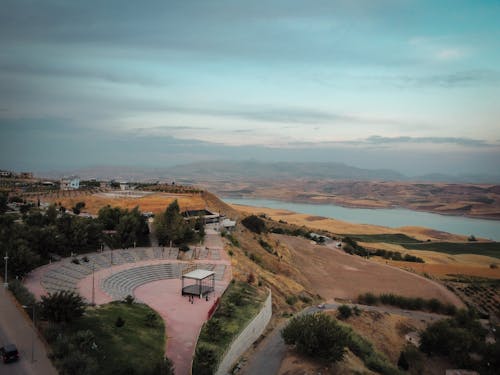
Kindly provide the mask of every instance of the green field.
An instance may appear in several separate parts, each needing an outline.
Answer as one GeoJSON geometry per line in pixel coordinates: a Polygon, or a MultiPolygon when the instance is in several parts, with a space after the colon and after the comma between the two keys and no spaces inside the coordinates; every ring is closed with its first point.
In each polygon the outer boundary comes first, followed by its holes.
{"type": "Polygon", "coordinates": [[[404,234],[365,234],[367,235],[354,234],[352,235],[348,234],[343,237],[349,237],[358,242],[373,243],[388,243],[392,244],[413,243],[419,243],[423,242],[408,236],[404,234]]]}
{"type": "Polygon", "coordinates": [[[464,254],[474,254],[488,256],[500,259],[500,242],[487,242],[481,243],[479,242],[467,243],[437,242],[426,242],[422,243],[402,243],[401,245],[405,248],[411,250],[422,250],[439,252],[453,255],[464,254]]]}
{"type": "Polygon", "coordinates": [[[93,309],[88,309],[83,317],[74,322],[71,327],[75,332],[79,330],[89,330],[93,332],[98,349],[95,357],[99,367],[99,375],[115,374],[118,369],[123,372],[126,368],[131,373],[147,373],[164,358],[165,342],[165,328],[162,319],[157,315],[156,321],[153,327],[149,326],[146,322],[147,315],[155,312],[144,304],[130,304],[115,302],[93,309]],[[119,316],[126,322],[122,327],[116,327],[115,322],[119,316]]]}

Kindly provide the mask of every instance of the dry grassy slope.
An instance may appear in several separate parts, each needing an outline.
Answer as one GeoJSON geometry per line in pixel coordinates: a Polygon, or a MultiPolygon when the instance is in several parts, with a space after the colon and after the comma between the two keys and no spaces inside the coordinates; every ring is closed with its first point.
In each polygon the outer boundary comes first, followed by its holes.
{"type": "Polygon", "coordinates": [[[150,211],[156,213],[163,211],[172,201],[177,200],[181,210],[206,208],[226,215],[230,217],[236,217],[240,214],[230,206],[225,203],[209,192],[204,192],[200,194],[164,193],[160,192],[151,194],[140,198],[128,197],[123,197],[115,198],[98,194],[90,195],[73,193],[70,197],[46,198],[45,201],[49,203],[60,203],[69,210],[78,203],[82,201],[86,204],[83,211],[93,214],[97,214],[100,208],[108,205],[131,209],[138,206],[141,211],[150,211]]]}
{"type": "Polygon", "coordinates": [[[270,237],[266,235],[257,235],[252,233],[241,226],[232,234],[238,241],[240,246],[227,245],[227,249],[233,252],[232,262],[233,270],[233,276],[237,279],[245,281],[251,273],[256,277],[256,282],[261,282],[263,286],[269,287],[272,291],[273,295],[273,310],[279,313],[299,311],[305,305],[299,300],[295,305],[291,306],[286,302],[286,298],[290,296],[306,296],[310,298],[314,297],[313,293],[307,289],[307,280],[293,264],[289,261],[290,257],[289,251],[270,237]],[[277,255],[269,254],[258,242],[260,237],[270,244],[276,250],[277,255]],[[251,260],[253,256],[257,261],[251,260]]]}

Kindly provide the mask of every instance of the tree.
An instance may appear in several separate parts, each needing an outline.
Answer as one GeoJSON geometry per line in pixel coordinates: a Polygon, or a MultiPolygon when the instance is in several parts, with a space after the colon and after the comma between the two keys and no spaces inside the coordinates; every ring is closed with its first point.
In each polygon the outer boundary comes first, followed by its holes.
{"type": "Polygon", "coordinates": [[[315,313],[294,317],[282,331],[282,337],[287,345],[294,345],[297,351],[310,357],[322,359],[331,362],[336,362],[342,359],[345,353],[345,347],[347,346],[349,334],[331,316],[321,313],[315,313]]]}
{"type": "Polygon", "coordinates": [[[180,209],[177,200],[174,200],[162,214],[158,215],[155,219],[155,228],[159,244],[162,246],[168,245],[170,241],[176,244],[187,242],[188,238],[185,237],[189,232],[189,226],[185,221],[183,217],[180,213],[180,209]]]}
{"type": "Polygon", "coordinates": [[[195,357],[193,362],[192,375],[211,375],[215,372],[215,368],[217,361],[216,354],[214,350],[208,347],[201,345],[196,350],[195,357]]]}
{"type": "Polygon", "coordinates": [[[0,192],[0,214],[1,214],[7,211],[8,206],[7,205],[8,198],[7,197],[7,193],[2,192],[1,194],[0,192]]]}
{"type": "Polygon", "coordinates": [[[255,215],[250,215],[242,220],[242,224],[248,229],[253,232],[258,234],[265,233],[267,229],[266,226],[265,222],[260,218],[255,215]]]}
{"type": "Polygon", "coordinates": [[[81,211],[85,206],[85,202],[78,202],[72,209],[72,210],[75,215],[79,215],[81,211]]]}
{"type": "Polygon", "coordinates": [[[69,322],[81,316],[85,310],[86,305],[82,297],[74,292],[62,290],[55,293],[50,293],[46,296],[42,296],[41,301],[42,314],[48,321],[56,323],[69,322]]]}
{"type": "Polygon", "coordinates": [[[352,312],[351,308],[347,305],[344,304],[338,307],[338,312],[341,319],[345,319],[349,318],[352,314],[352,312]]]}

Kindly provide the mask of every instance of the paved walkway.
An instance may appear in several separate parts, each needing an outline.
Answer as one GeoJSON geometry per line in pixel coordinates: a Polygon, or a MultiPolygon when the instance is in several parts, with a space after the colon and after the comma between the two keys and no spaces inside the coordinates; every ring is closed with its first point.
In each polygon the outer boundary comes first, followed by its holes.
{"type": "Polygon", "coordinates": [[[39,339],[38,335],[33,335],[33,326],[30,320],[26,316],[14,299],[4,288],[2,283],[0,287],[0,347],[8,343],[12,343],[16,345],[20,353],[20,360],[15,363],[6,364],[0,363],[0,375],[57,375],[57,372],[47,357],[47,351],[43,342],[39,339]],[[32,344],[34,349],[34,362],[32,362],[32,344]]]}

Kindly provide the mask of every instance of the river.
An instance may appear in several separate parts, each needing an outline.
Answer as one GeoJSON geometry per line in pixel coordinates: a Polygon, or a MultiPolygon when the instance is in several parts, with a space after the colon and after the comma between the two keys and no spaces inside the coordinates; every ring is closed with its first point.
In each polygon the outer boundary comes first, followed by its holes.
{"type": "Polygon", "coordinates": [[[238,198],[222,198],[225,202],[250,206],[280,209],[341,220],[354,223],[365,224],[371,224],[394,228],[405,226],[417,226],[430,228],[451,233],[478,237],[491,239],[496,241],[500,241],[500,221],[471,218],[459,216],[453,216],[443,215],[397,208],[393,209],[378,209],[352,208],[329,204],[319,204],[295,203],[283,201],[264,199],[238,198]]]}

